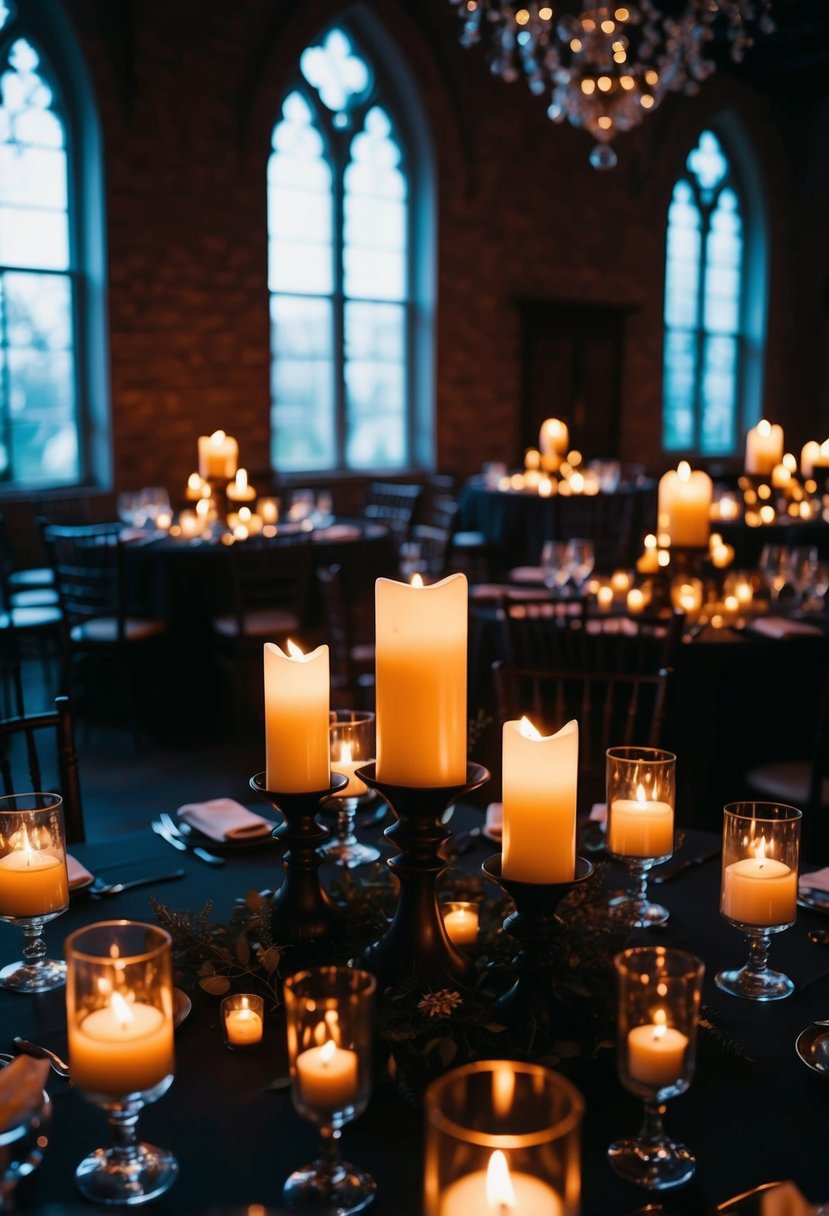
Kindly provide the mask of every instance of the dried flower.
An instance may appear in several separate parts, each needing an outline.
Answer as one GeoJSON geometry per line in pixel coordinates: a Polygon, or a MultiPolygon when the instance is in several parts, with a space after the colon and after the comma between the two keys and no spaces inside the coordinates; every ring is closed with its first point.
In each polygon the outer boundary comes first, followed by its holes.
{"type": "Polygon", "coordinates": [[[427,994],[418,1003],[417,1007],[419,1011],[432,1018],[442,1018],[450,1017],[453,1013],[463,1002],[459,992],[447,989],[443,989],[427,994]]]}

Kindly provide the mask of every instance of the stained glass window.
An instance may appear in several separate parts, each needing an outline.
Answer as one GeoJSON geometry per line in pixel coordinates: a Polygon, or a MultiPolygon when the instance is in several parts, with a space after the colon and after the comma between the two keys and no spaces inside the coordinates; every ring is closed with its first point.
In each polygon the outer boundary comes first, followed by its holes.
{"type": "Polygon", "coordinates": [[[695,452],[704,455],[725,455],[734,452],[742,430],[741,373],[744,339],[742,320],[745,245],[742,209],[731,168],[717,135],[705,130],[687,159],[685,174],[676,182],[668,212],[664,317],[664,412],[663,445],[666,450],[695,452]]]}
{"type": "Polygon", "coordinates": [[[388,98],[384,96],[367,57],[344,29],[334,28],[302,53],[294,86],[284,99],[273,133],[268,172],[269,278],[271,296],[272,402],[272,463],[279,470],[400,468],[409,463],[411,313],[409,184],[404,147],[388,98]]]}
{"type": "Polygon", "coordinates": [[[8,41],[0,43],[0,482],[40,486],[78,481],[81,470],[78,426],[75,328],[76,290],[68,190],[69,174],[65,124],[49,71],[38,48],[29,38],[16,35],[11,4],[1,5],[0,28],[8,26],[8,41]]]}

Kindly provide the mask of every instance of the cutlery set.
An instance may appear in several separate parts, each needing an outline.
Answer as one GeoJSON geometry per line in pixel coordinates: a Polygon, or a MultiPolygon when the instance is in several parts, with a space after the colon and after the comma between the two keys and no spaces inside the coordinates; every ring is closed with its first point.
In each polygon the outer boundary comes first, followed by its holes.
{"type": "Polygon", "coordinates": [[[192,841],[180,829],[169,815],[162,812],[158,819],[152,821],[151,828],[158,836],[177,850],[183,852],[189,852],[207,864],[215,866],[221,866],[225,864],[225,858],[213,853],[192,841]]]}

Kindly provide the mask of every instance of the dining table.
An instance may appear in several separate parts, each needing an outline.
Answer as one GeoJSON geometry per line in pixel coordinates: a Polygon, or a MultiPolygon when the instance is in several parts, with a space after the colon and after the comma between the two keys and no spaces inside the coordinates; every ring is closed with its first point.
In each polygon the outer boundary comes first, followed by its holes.
{"type": "MultiPolygon", "coordinates": [[[[795,980],[793,996],[767,1005],[726,995],[714,983],[719,969],[746,961],[747,944],[719,913],[720,867],[717,832],[680,831],[674,860],[692,863],[653,891],[671,912],[661,928],[630,930],[628,943],[675,946],[704,961],[703,1016],[696,1071],[688,1091],[667,1104],[668,1133],[688,1144],[698,1160],[694,1180],[662,1198],[667,1213],[703,1215],[728,1198],[765,1181],[791,1179],[812,1202],[829,1199],[829,1165],[824,1155],[829,1104],[829,1077],[810,1070],[795,1053],[795,1040],[814,1020],[829,1017],[829,948],[810,940],[807,932],[829,925],[826,911],[800,908],[795,925],[774,939],[770,962],[795,980]]],[[[186,991],[192,1007],[175,1036],[175,1080],[166,1095],[141,1113],[139,1136],[174,1151],[181,1171],[172,1189],[149,1208],[160,1214],[250,1213],[249,1204],[280,1211],[282,1185],[292,1170],[316,1156],[317,1132],[295,1112],[288,1088],[284,1016],[280,1007],[268,1008],[263,1043],[249,1052],[232,1052],[223,1044],[218,998],[192,985],[186,991]]],[[[277,888],[282,878],[281,845],[268,835],[255,843],[218,849],[226,864],[213,868],[191,853],[176,853],[148,828],[74,846],[72,852],[90,871],[111,881],[185,869],[182,879],[97,900],[84,890],[73,893],[68,911],[48,924],[45,935],[51,954],[62,956],[65,936],[82,926],[109,918],[154,921],[149,894],[184,915],[212,901],[214,919],[226,921],[245,892],[277,888]]],[[[557,1065],[581,1091],[586,1103],[582,1140],[582,1216],[630,1216],[655,1197],[617,1178],[606,1159],[612,1139],[639,1131],[642,1104],[619,1084],[612,1036],[601,1047],[557,1065]]],[[[343,1130],[343,1154],[377,1179],[376,1216],[419,1216],[423,1207],[424,1114],[419,1104],[378,1069],[367,1111],[343,1130]]],[[[20,1213],[57,1216],[93,1211],[76,1194],[73,1169],[88,1152],[109,1139],[103,1114],[68,1082],[52,1074],[48,1083],[54,1113],[42,1164],[16,1190],[20,1213]]],[[[0,1051],[11,1051],[18,1035],[68,1055],[64,991],[29,996],[0,990],[0,1051]]],[[[483,810],[464,803],[455,807],[451,825],[464,845],[451,864],[472,876],[499,846],[483,834],[483,810]]],[[[606,864],[593,896],[600,902],[627,883],[626,871],[606,864]]],[[[0,954],[4,962],[18,957],[23,938],[17,925],[0,923],[0,954]]],[[[360,828],[362,837],[391,852],[379,825],[360,828]]],[[[327,884],[343,872],[326,863],[320,873],[327,884]]],[[[483,900],[494,897],[493,883],[482,881],[483,900]]],[[[593,833],[593,860],[602,855],[593,833]]]]}

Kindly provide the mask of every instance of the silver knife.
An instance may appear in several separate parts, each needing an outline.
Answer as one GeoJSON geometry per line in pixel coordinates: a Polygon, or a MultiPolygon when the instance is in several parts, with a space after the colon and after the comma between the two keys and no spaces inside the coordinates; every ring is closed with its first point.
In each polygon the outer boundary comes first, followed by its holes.
{"type": "Polygon", "coordinates": [[[191,852],[201,860],[210,865],[221,866],[225,864],[225,859],[198,846],[193,845],[187,841],[172,827],[158,820],[154,820],[151,825],[153,831],[178,851],[191,852]]]}
{"type": "Polygon", "coordinates": [[[649,883],[660,884],[671,880],[687,870],[721,855],[721,845],[692,858],[681,861],[662,870],[651,873],[649,877],[649,883]]]}

